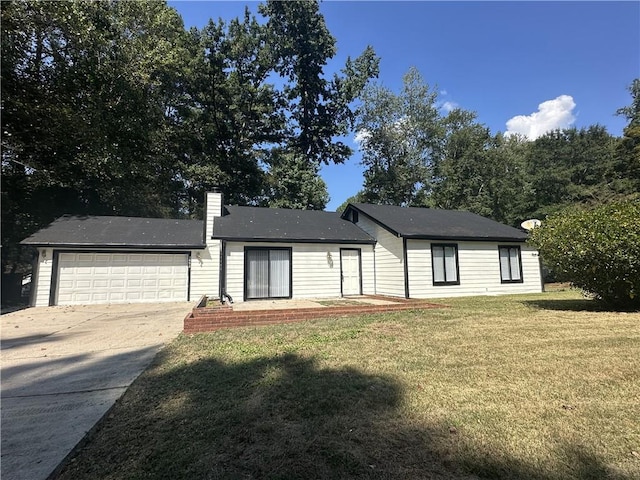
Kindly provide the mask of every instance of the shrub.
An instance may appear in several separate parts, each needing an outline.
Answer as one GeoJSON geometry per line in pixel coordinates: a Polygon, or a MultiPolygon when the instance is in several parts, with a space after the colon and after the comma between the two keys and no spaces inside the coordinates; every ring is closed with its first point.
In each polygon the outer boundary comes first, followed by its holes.
{"type": "Polygon", "coordinates": [[[571,209],[549,216],[540,227],[533,229],[529,242],[539,250],[545,264],[564,281],[568,281],[606,303],[614,306],[626,308],[640,308],[640,198],[603,205],[592,209],[571,209]]]}

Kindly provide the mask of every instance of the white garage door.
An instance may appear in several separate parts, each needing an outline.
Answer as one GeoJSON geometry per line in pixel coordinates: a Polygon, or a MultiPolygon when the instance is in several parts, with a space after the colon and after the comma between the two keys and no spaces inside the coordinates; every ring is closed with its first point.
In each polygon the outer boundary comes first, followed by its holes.
{"type": "Polygon", "coordinates": [[[124,303],[187,301],[188,277],[188,255],[181,253],[174,254],[162,253],[61,253],[58,257],[58,265],[56,305],[124,303]]]}

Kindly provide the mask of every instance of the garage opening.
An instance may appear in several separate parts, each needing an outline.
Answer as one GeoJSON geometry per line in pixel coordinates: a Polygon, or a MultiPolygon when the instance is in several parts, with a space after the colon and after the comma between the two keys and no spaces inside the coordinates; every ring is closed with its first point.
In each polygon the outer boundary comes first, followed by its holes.
{"type": "Polygon", "coordinates": [[[58,252],[55,288],[55,305],[64,305],[126,303],[141,303],[187,301],[188,296],[189,254],[185,253],[89,252],[58,252]]]}

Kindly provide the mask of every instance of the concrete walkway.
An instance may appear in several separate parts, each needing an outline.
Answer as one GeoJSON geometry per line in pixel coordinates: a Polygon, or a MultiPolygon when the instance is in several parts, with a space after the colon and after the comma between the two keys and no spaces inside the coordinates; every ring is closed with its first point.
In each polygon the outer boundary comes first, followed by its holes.
{"type": "Polygon", "coordinates": [[[163,345],[174,339],[182,331],[184,317],[194,306],[189,303],[29,308],[0,316],[1,334],[1,479],[45,480],[59,463],[106,412],[150,362],[163,345]]]}
{"type": "Polygon", "coordinates": [[[358,304],[365,305],[391,305],[403,302],[405,299],[397,299],[366,296],[360,296],[338,297],[307,299],[286,299],[264,300],[253,300],[242,302],[232,304],[233,311],[239,311],[274,310],[316,308],[326,308],[358,304]]]}

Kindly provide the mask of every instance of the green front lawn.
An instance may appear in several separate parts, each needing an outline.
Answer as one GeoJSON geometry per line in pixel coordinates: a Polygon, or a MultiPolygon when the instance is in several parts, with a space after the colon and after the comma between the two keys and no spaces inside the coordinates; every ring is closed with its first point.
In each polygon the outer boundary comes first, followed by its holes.
{"type": "Polygon", "coordinates": [[[268,327],[236,329],[179,338],[158,356],[152,366],[137,380],[59,476],[64,479],[166,478],[171,479],[284,479],[305,478],[456,479],[484,477],[522,479],[640,479],[640,314],[597,311],[575,291],[559,291],[546,294],[437,300],[451,308],[363,316],[268,327]]]}

